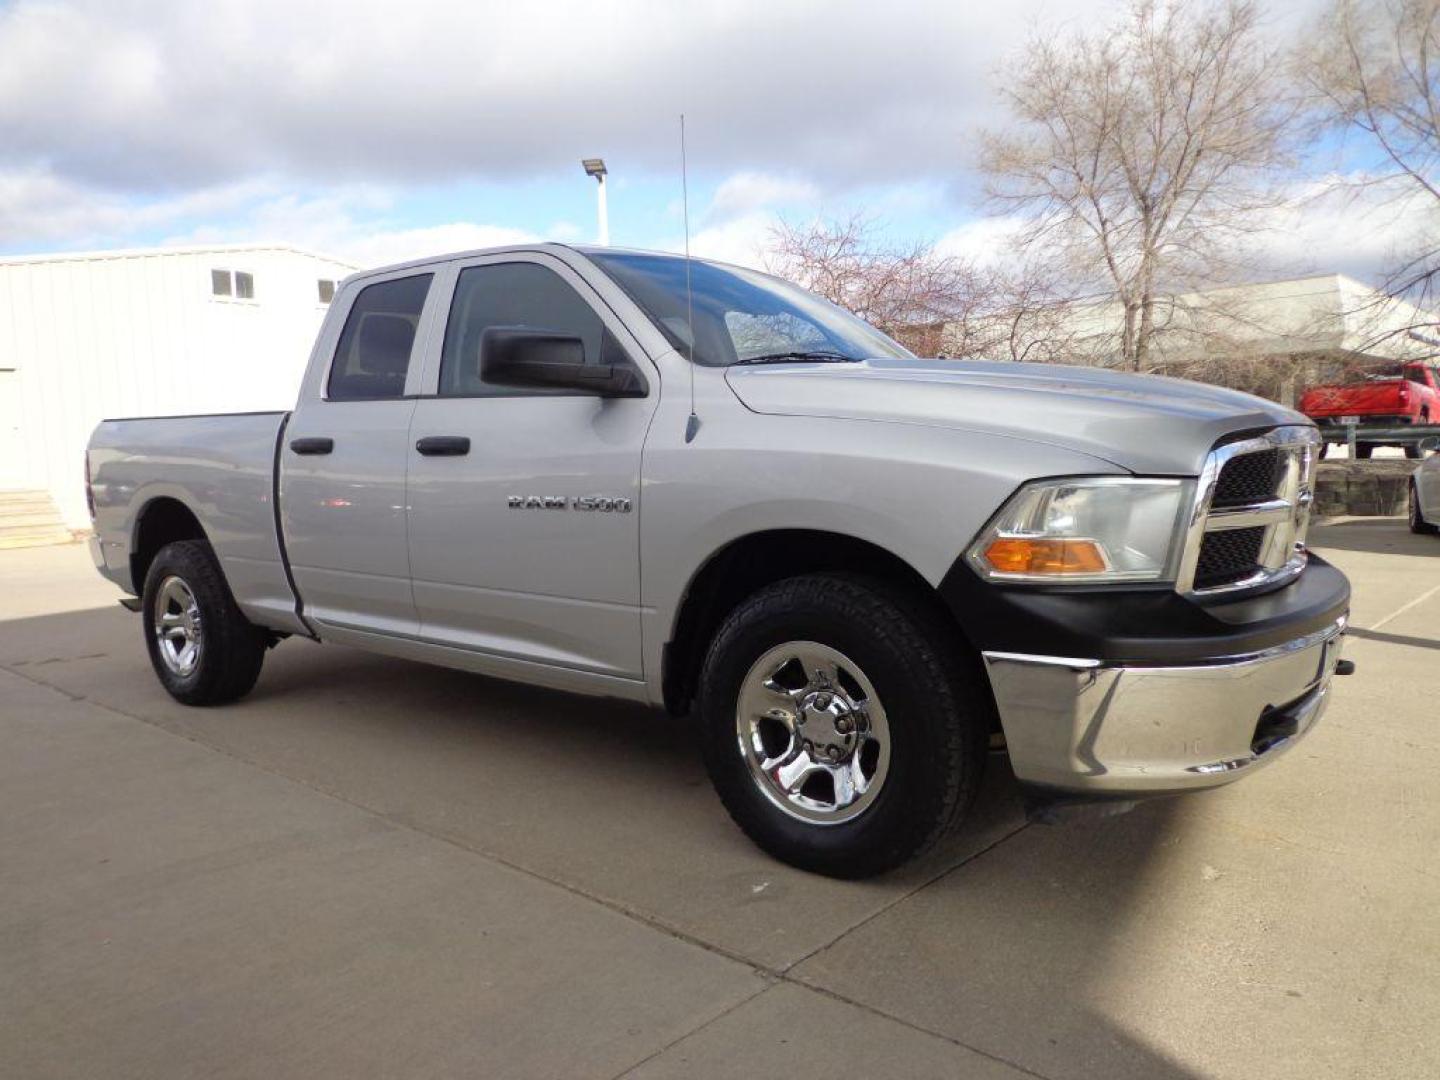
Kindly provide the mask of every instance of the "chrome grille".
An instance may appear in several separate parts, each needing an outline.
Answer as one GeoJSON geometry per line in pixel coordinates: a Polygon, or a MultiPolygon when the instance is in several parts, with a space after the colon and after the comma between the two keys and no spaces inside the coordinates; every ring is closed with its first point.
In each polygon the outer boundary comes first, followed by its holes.
{"type": "Polygon", "coordinates": [[[1210,453],[1199,481],[1176,589],[1187,594],[1210,595],[1271,585],[1298,575],[1306,563],[1304,544],[1313,497],[1311,484],[1320,438],[1313,427],[1280,427],[1263,435],[1223,444],[1210,453]]]}
{"type": "Polygon", "coordinates": [[[1259,568],[1259,560],[1264,544],[1266,529],[1263,525],[1210,533],[1203,538],[1195,571],[1194,586],[1197,591],[1227,585],[1254,575],[1259,568]]]}
{"type": "Polygon", "coordinates": [[[1286,455],[1278,447],[1239,455],[1226,462],[1219,474],[1212,503],[1212,509],[1233,508],[1266,501],[1275,497],[1286,467],[1286,455]]]}

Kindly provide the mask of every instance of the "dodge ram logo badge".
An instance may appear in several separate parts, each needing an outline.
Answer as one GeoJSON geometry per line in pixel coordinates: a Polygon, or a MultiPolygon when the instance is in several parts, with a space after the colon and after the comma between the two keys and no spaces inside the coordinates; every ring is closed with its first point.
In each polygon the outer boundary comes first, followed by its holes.
{"type": "Polygon", "coordinates": [[[507,497],[507,504],[510,509],[574,510],[588,512],[617,513],[630,513],[632,508],[630,499],[596,495],[574,497],[553,495],[540,496],[536,495],[524,496],[512,495],[507,497]]]}

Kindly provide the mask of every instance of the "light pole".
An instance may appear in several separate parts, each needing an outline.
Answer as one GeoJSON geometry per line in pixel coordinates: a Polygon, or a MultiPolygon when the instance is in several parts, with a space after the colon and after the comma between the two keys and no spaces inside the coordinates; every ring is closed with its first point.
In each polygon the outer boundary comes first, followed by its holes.
{"type": "Polygon", "coordinates": [[[603,246],[609,246],[608,217],[606,195],[606,181],[607,169],[602,158],[588,158],[581,161],[586,174],[595,178],[598,184],[597,214],[598,218],[598,243],[603,246]]]}

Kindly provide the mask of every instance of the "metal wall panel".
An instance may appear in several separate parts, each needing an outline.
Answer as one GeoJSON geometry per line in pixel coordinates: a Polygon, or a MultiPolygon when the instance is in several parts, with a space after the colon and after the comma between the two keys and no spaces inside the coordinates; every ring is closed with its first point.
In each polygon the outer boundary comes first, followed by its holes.
{"type": "Polygon", "coordinates": [[[355,269],[337,261],[290,249],[270,247],[221,247],[0,259],[0,368],[17,370],[3,385],[19,398],[20,429],[15,460],[0,468],[4,486],[49,491],[71,528],[89,525],[83,492],[83,450],[94,427],[102,418],[292,408],[324,306],[318,300],[318,279],[341,280],[355,269]],[[211,269],[248,271],[254,275],[254,301],[212,297],[211,269]]]}

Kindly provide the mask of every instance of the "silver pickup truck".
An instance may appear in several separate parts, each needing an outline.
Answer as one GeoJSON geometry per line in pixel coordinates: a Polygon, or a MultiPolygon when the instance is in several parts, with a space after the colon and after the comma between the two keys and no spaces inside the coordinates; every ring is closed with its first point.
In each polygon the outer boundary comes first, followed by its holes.
{"type": "Polygon", "coordinates": [[[295,635],[582,693],[648,702],[694,720],[713,784],[743,831],[774,856],[820,873],[860,877],[901,864],[965,816],[990,749],[1001,746],[1037,812],[1068,801],[1122,800],[1224,784],[1275,758],[1318,720],[1338,668],[1350,592],[1344,576],[1304,547],[1318,434],[1304,417],[1260,399],[1197,384],[1081,368],[920,360],[868,325],[799,288],[750,270],[659,254],[537,245],[429,259],[354,276],[337,291],[293,412],[108,421],[95,430],[87,456],[98,569],[132,597],[156,675],[174,698],[195,706],[239,699],[255,684],[266,650],[295,635]]]}

